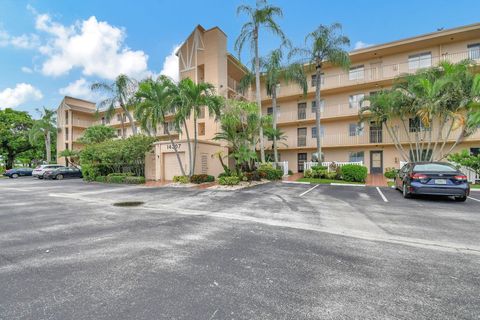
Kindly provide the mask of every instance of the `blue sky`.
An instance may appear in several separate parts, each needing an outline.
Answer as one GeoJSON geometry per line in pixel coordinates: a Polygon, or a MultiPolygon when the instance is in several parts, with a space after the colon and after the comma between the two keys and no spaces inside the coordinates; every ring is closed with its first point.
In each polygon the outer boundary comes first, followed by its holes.
{"type": "MultiPolygon", "coordinates": [[[[138,78],[163,72],[170,75],[175,68],[175,60],[171,55],[175,46],[181,43],[198,23],[207,28],[218,26],[223,29],[229,38],[228,48],[233,52],[233,45],[244,19],[235,15],[236,8],[241,2],[254,5],[254,1],[226,1],[218,0],[190,1],[142,0],[138,1],[110,0],[57,1],[49,0],[0,0],[0,108],[9,107],[32,112],[42,106],[56,109],[64,93],[92,100],[100,98],[88,90],[89,84],[98,81],[110,81],[120,71],[138,78]]],[[[301,45],[306,34],[316,28],[319,24],[342,23],[344,32],[351,40],[351,50],[357,43],[377,44],[434,31],[438,28],[450,28],[480,22],[480,1],[458,0],[454,2],[446,0],[356,1],[273,0],[270,2],[283,8],[284,18],[278,21],[284,31],[296,46],[301,45]]],[[[261,52],[265,53],[277,46],[277,42],[266,33],[261,40],[261,52]]]]}

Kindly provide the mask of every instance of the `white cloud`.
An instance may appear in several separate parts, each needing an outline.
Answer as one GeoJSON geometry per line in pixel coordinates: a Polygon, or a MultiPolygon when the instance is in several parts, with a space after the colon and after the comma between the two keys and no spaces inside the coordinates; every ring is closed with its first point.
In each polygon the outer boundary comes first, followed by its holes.
{"type": "Polygon", "coordinates": [[[7,88],[0,92],[0,108],[13,108],[23,104],[27,102],[41,100],[43,96],[40,90],[34,87],[30,84],[24,83],[19,83],[13,88],[7,88]]]}
{"type": "Polygon", "coordinates": [[[32,69],[28,67],[23,66],[22,68],[21,66],[21,70],[22,72],[30,74],[33,73],[33,69],[32,69]]]}
{"type": "Polygon", "coordinates": [[[147,65],[148,55],[141,51],[133,51],[124,44],[126,35],[125,30],[110,25],[106,22],[98,21],[94,16],[70,26],[66,26],[54,21],[48,14],[39,14],[32,10],[36,15],[36,29],[46,33],[50,36],[46,44],[40,47],[40,52],[47,57],[41,68],[43,75],[56,76],[67,74],[74,68],[80,68],[85,76],[96,76],[106,79],[113,79],[120,74],[126,74],[133,77],[140,78],[148,74],[147,65]]]}
{"type": "Polygon", "coordinates": [[[357,41],[354,46],[354,50],[362,49],[368,47],[373,46],[373,44],[366,43],[362,41],[357,41]]]}
{"type": "Polygon", "coordinates": [[[179,81],[179,60],[175,53],[177,52],[177,51],[180,47],[180,45],[176,45],[171,52],[165,59],[163,65],[163,67],[160,73],[161,75],[165,75],[170,77],[171,78],[175,81],[179,81]]]}
{"type": "Polygon", "coordinates": [[[92,83],[88,81],[83,77],[70,83],[65,87],[60,89],[59,94],[88,100],[95,102],[105,99],[106,97],[102,94],[98,92],[92,92],[91,87],[92,83]]]}
{"type": "Polygon", "coordinates": [[[17,48],[26,49],[31,49],[39,47],[40,43],[40,40],[37,34],[24,34],[20,36],[12,36],[4,30],[0,30],[0,47],[12,46],[17,48]]]}

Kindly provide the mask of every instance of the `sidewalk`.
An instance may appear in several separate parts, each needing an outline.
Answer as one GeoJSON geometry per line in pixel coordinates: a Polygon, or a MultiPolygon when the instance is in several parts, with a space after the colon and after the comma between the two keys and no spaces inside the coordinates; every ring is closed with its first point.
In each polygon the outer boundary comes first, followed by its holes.
{"type": "Polygon", "coordinates": [[[387,180],[384,176],[383,174],[369,174],[367,177],[366,181],[366,185],[368,186],[383,187],[387,187],[388,185],[387,180]]]}

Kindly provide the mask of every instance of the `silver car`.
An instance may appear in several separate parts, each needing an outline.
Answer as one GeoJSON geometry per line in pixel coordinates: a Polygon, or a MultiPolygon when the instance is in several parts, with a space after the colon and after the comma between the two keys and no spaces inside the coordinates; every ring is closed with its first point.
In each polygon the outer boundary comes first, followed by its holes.
{"type": "Polygon", "coordinates": [[[37,178],[39,179],[43,179],[45,171],[49,170],[53,170],[58,168],[62,168],[66,167],[63,165],[53,164],[50,164],[46,165],[40,165],[35,168],[32,172],[32,176],[37,178]]]}

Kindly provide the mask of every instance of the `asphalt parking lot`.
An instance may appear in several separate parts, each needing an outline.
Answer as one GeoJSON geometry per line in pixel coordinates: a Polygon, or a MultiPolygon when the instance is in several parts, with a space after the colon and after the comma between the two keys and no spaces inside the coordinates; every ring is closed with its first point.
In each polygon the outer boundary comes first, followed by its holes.
{"type": "Polygon", "coordinates": [[[463,204],[448,198],[431,198],[403,199],[399,191],[387,188],[319,186],[272,183],[236,192],[177,188],[154,188],[86,183],[79,180],[43,181],[27,178],[0,180],[0,319],[413,319],[480,319],[480,192],[476,192],[463,204]],[[136,207],[117,207],[112,204],[123,201],[142,201],[143,205],[136,207]]]}

